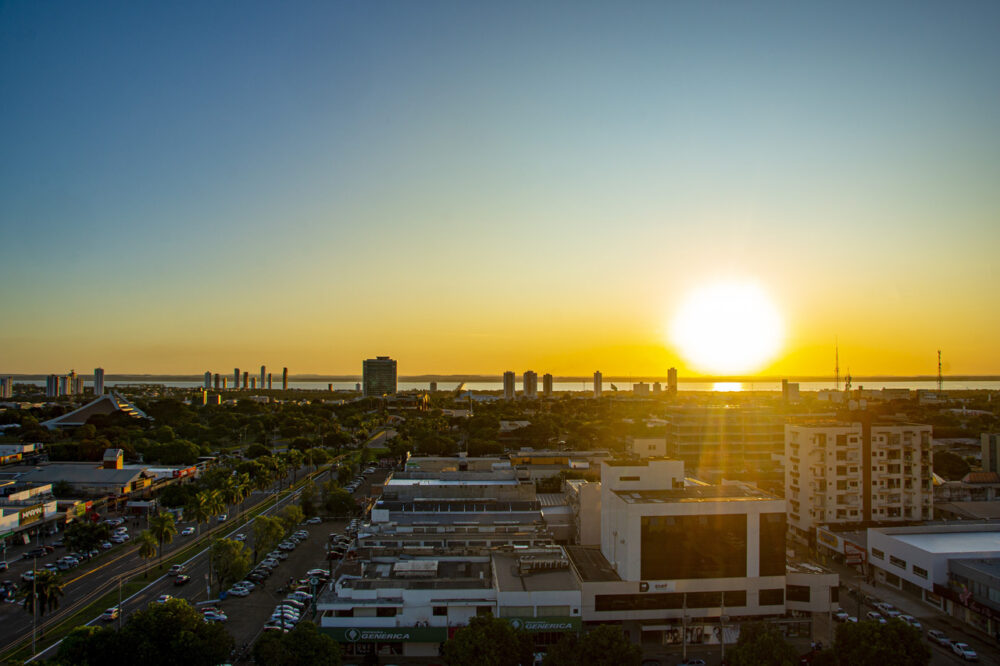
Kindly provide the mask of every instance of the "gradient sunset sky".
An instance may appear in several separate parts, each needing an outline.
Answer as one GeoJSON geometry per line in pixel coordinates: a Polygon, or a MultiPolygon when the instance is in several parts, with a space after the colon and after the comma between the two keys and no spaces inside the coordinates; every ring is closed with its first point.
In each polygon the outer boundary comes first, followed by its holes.
{"type": "Polygon", "coordinates": [[[294,372],[360,373],[361,359],[384,353],[399,359],[399,373],[492,373],[528,369],[556,374],[663,375],[670,366],[697,372],[669,341],[668,323],[687,292],[720,279],[751,282],[769,294],[784,319],[785,346],[761,374],[832,374],[834,339],[839,339],[842,370],[865,374],[934,374],[937,348],[944,351],[946,373],[1000,374],[1000,2],[751,2],[505,3],[368,2],[0,3],[0,373],[81,371],[189,373],[284,365],[294,372]]]}

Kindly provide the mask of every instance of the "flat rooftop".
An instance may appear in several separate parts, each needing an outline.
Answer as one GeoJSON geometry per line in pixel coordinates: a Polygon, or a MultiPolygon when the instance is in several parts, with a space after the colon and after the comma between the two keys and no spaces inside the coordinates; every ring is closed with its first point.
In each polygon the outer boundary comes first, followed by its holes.
{"type": "Polygon", "coordinates": [[[933,533],[887,534],[892,538],[930,553],[946,554],[951,553],[961,553],[1000,552],[1000,531],[988,531],[986,532],[951,532],[933,533]]]}
{"type": "Polygon", "coordinates": [[[494,552],[493,558],[499,591],[509,592],[514,591],[548,591],[577,590],[581,586],[561,547],[541,551],[533,549],[521,552],[503,553],[494,552]],[[555,564],[561,561],[565,563],[564,568],[539,569],[519,574],[519,566],[524,558],[529,558],[533,562],[543,562],[547,560],[555,564]]]}
{"type": "Polygon", "coordinates": [[[510,485],[517,486],[520,482],[516,479],[491,480],[477,479],[466,479],[462,480],[442,479],[408,479],[392,478],[384,484],[389,487],[396,486],[428,486],[432,487],[451,486],[467,486],[471,485],[494,486],[510,485]]]}
{"type": "Polygon", "coordinates": [[[606,582],[621,581],[620,576],[603,555],[598,546],[566,546],[565,550],[579,573],[584,582],[606,582]]]}
{"type": "Polygon", "coordinates": [[[669,503],[719,501],[748,501],[777,500],[777,497],[757,488],[740,485],[708,485],[704,486],[690,486],[680,489],[648,490],[618,490],[613,492],[630,504],[645,503],[669,503]]]}

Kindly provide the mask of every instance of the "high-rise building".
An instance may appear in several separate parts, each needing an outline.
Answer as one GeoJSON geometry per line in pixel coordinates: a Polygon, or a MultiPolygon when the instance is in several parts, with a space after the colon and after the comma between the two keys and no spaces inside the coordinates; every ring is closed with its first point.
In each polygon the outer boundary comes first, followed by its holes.
{"type": "Polygon", "coordinates": [[[243,377],[242,388],[246,391],[249,387],[249,375],[248,371],[244,371],[243,373],[243,377]]]}
{"type": "Polygon", "coordinates": [[[284,366],[282,373],[282,390],[287,392],[288,388],[288,368],[284,366]]]}
{"type": "Polygon", "coordinates": [[[782,395],[782,399],[784,403],[796,403],[800,401],[799,383],[792,383],[785,379],[781,379],[782,395]]]}
{"type": "Polygon", "coordinates": [[[249,378],[251,383],[250,386],[251,389],[256,390],[258,385],[257,382],[257,376],[254,376],[249,378]]]}
{"type": "Polygon", "coordinates": [[[595,398],[600,398],[602,394],[603,382],[603,377],[601,371],[595,371],[593,378],[593,394],[595,398]]]}
{"type": "Polygon", "coordinates": [[[367,359],[363,361],[363,376],[362,380],[365,397],[376,397],[395,394],[397,389],[397,362],[387,356],[379,356],[374,359],[367,359]]]}
{"type": "Polygon", "coordinates": [[[75,395],[82,395],[84,392],[84,380],[82,376],[78,375],[72,378],[72,393],[75,395]]]}
{"type": "Polygon", "coordinates": [[[58,397],[60,394],[59,389],[60,385],[59,380],[59,376],[52,374],[46,378],[46,397],[58,397]]]}
{"type": "Polygon", "coordinates": [[[534,399],[538,397],[537,390],[537,375],[534,371],[528,370],[523,375],[523,397],[530,399],[534,399]]]}
{"type": "Polygon", "coordinates": [[[812,539],[817,525],[840,525],[931,520],[933,516],[933,492],[931,446],[932,426],[898,422],[880,422],[870,413],[858,413],[849,421],[832,420],[785,425],[785,482],[791,531],[804,539],[812,539]]]}
{"type": "Polygon", "coordinates": [[[436,381],[431,381],[429,385],[429,388],[430,392],[434,393],[438,390],[437,383],[436,381]]]}
{"type": "Polygon", "coordinates": [[[95,368],[94,373],[94,381],[93,388],[95,397],[100,396],[104,394],[104,368],[95,368]]]}
{"type": "Polygon", "coordinates": [[[1000,434],[996,433],[981,433],[982,460],[982,467],[984,472],[993,472],[1000,473],[1000,458],[997,457],[1000,452],[1000,434]]]}
{"type": "Polygon", "coordinates": [[[219,373],[215,373],[214,378],[214,387],[216,391],[220,390],[221,383],[221,379],[219,373]]]}
{"type": "Polygon", "coordinates": [[[69,376],[60,376],[58,379],[58,385],[59,387],[57,395],[65,396],[72,394],[72,385],[71,380],[69,376]]]}
{"type": "Polygon", "coordinates": [[[260,376],[259,385],[262,389],[265,385],[266,379],[266,366],[262,365],[260,368],[260,376]]]}
{"type": "Polygon", "coordinates": [[[503,375],[503,394],[504,400],[509,401],[514,400],[515,394],[515,373],[512,371],[505,371],[503,375]]]}
{"type": "Polygon", "coordinates": [[[212,378],[212,374],[209,370],[204,373],[203,389],[207,390],[211,388],[212,378]]]}
{"type": "Polygon", "coordinates": [[[551,397],[553,392],[553,378],[551,374],[547,373],[543,375],[543,395],[546,397],[551,397]]]}
{"type": "Polygon", "coordinates": [[[228,377],[224,376],[222,378],[222,389],[225,390],[228,388],[228,377]]]}
{"type": "Polygon", "coordinates": [[[650,387],[648,383],[644,382],[639,382],[633,385],[633,395],[637,397],[643,397],[648,396],[650,391],[650,387]]]}
{"type": "Polygon", "coordinates": [[[240,383],[240,376],[241,376],[239,368],[234,368],[234,389],[239,389],[240,383]]]}
{"type": "Polygon", "coordinates": [[[13,384],[12,376],[7,376],[0,378],[0,399],[10,399],[13,394],[12,388],[13,384]]]}
{"type": "Polygon", "coordinates": [[[667,387],[668,393],[673,394],[677,394],[677,372],[676,368],[668,368],[668,376],[667,387]]]}
{"type": "Polygon", "coordinates": [[[662,386],[660,382],[655,382],[653,385],[652,389],[654,394],[660,394],[662,391],[662,386]]]}
{"type": "Polygon", "coordinates": [[[272,390],[272,374],[268,372],[267,377],[267,390],[272,390]]]}

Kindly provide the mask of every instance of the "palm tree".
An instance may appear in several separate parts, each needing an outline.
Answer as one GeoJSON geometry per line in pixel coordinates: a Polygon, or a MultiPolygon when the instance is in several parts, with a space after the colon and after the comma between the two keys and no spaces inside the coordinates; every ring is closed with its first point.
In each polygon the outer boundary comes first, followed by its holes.
{"type": "MultiPolygon", "coordinates": [[[[138,554],[142,559],[147,561],[147,566],[144,572],[144,577],[148,574],[148,561],[154,558],[157,554],[157,539],[150,530],[143,530],[139,537],[139,545],[138,554]]],[[[154,516],[150,521],[151,525],[158,516],[154,516]]]]}
{"type": "Polygon", "coordinates": [[[206,506],[211,516],[219,515],[225,511],[225,503],[221,491],[217,490],[211,490],[209,491],[204,491],[206,506]]]}
{"type": "Polygon", "coordinates": [[[252,490],[252,486],[250,478],[248,474],[244,473],[236,477],[236,486],[238,493],[238,500],[240,503],[240,511],[242,514],[243,508],[243,504],[250,495],[252,490]]]}
{"type": "Polygon", "coordinates": [[[207,522],[210,518],[212,514],[209,508],[207,494],[206,492],[202,492],[195,495],[184,509],[184,520],[196,522],[199,535],[200,537],[200,525],[207,522]]]}
{"type": "Polygon", "coordinates": [[[164,543],[170,544],[174,536],[178,533],[173,515],[169,513],[158,513],[149,519],[149,531],[154,538],[158,541],[159,547],[159,555],[160,563],[162,566],[162,551],[164,543]]]}
{"type": "Polygon", "coordinates": [[[36,601],[38,616],[43,616],[46,611],[53,611],[59,608],[59,600],[63,595],[63,584],[58,574],[45,570],[36,572],[34,581],[25,585],[25,588],[22,593],[24,598],[24,607],[29,612],[34,612],[36,601]]]}

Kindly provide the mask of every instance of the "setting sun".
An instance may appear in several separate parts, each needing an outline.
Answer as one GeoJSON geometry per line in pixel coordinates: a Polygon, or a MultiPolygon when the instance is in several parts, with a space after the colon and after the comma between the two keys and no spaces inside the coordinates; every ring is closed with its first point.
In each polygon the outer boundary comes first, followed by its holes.
{"type": "Polygon", "coordinates": [[[776,356],[781,347],[784,337],[782,319],[771,299],[758,285],[744,282],[725,282],[703,286],[691,292],[676,311],[670,326],[670,341],[693,367],[702,372],[733,375],[758,371],[776,356]]]}

